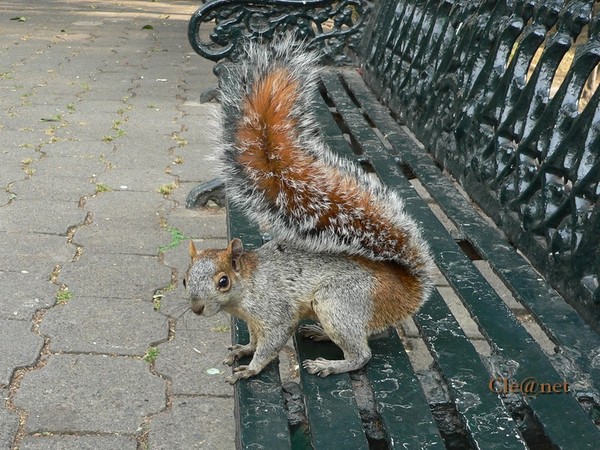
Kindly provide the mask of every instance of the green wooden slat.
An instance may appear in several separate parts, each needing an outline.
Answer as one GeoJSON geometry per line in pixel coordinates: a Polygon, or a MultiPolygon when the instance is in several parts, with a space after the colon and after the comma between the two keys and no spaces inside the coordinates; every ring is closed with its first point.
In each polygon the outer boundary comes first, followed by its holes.
{"type": "Polygon", "coordinates": [[[425,303],[414,318],[447,383],[449,391],[455,402],[457,410],[464,420],[466,428],[470,431],[474,441],[479,448],[501,448],[510,449],[527,448],[511,416],[495,393],[490,391],[488,386],[490,377],[478,354],[438,292],[434,291],[431,299],[425,303]]]}
{"type": "MultiPolygon", "coordinates": [[[[507,448],[523,448],[523,443],[512,418],[504,408],[499,398],[488,390],[488,384],[490,377],[475,350],[465,337],[449,310],[446,315],[431,327],[425,327],[427,341],[430,346],[435,342],[438,362],[453,394],[458,412],[463,416],[465,426],[469,431],[473,440],[482,448],[487,448],[497,442],[498,436],[489,430],[503,430],[507,448]],[[446,340],[438,338],[442,335],[446,340]]],[[[385,151],[377,137],[365,122],[362,115],[347,96],[335,73],[323,74],[324,82],[339,111],[352,126],[352,130],[384,182],[393,188],[400,189],[405,201],[413,203],[410,212],[414,213],[413,209],[421,209],[424,219],[420,221],[427,231],[431,222],[441,226],[429,210],[404,177],[393,166],[393,159],[385,151]],[[381,169],[386,166],[390,169],[386,172],[381,169]]],[[[425,310],[443,301],[436,292],[431,300],[424,306],[425,310]]],[[[460,251],[456,245],[443,229],[442,239],[446,239],[460,251]]],[[[422,312],[420,317],[425,317],[422,312]]]]}
{"type": "MultiPolygon", "coordinates": [[[[355,400],[351,381],[347,373],[333,375],[323,378],[310,374],[301,368],[301,383],[306,409],[306,413],[310,426],[313,447],[318,450],[324,450],[337,448],[344,449],[368,449],[369,447],[355,400]]],[[[321,357],[328,359],[343,359],[342,351],[334,344],[329,342],[316,343],[302,337],[297,333],[294,340],[300,359],[300,363],[306,359],[314,359],[321,357]]]]}
{"type": "MultiPolygon", "coordinates": [[[[413,192],[409,184],[396,175],[396,170],[391,169],[388,161],[378,159],[376,153],[372,162],[379,174],[387,183],[400,188],[406,199],[407,207],[417,220],[427,224],[426,232],[438,265],[479,325],[481,330],[494,344],[501,351],[504,358],[518,363],[513,376],[518,380],[533,376],[541,382],[558,383],[563,381],[540,348],[519,323],[508,308],[495,292],[452,240],[441,224],[435,220],[432,213],[412,198],[413,192]]],[[[583,448],[597,444],[600,438],[600,433],[574,398],[569,395],[543,395],[527,400],[549,436],[557,444],[564,448],[583,448]]],[[[330,92],[337,90],[340,96],[344,93],[342,87],[332,81],[331,85],[325,82],[330,92]]],[[[359,94],[363,105],[367,106],[370,95],[359,94]]],[[[353,129],[368,128],[365,124],[352,121],[353,129]]],[[[418,146],[413,145],[410,153],[419,152],[418,146]]],[[[385,128],[381,128],[383,132],[388,134],[385,128]]]]}
{"type": "Polygon", "coordinates": [[[404,449],[416,448],[437,449],[445,448],[420,383],[413,370],[402,343],[395,331],[389,338],[371,340],[370,345],[373,356],[367,366],[367,374],[374,392],[378,410],[384,423],[393,448],[404,449]]]}
{"type": "MultiPolygon", "coordinates": [[[[391,338],[379,339],[370,342],[373,356],[367,367],[367,372],[373,388],[378,406],[389,437],[394,446],[400,448],[417,448],[427,442],[427,448],[438,448],[442,442],[430,409],[420,384],[413,371],[408,357],[398,336],[394,333],[391,338]]],[[[339,128],[325,103],[317,100],[315,107],[321,130],[328,145],[337,153],[358,162],[359,157],[354,153],[346,140],[341,137],[339,128]]]]}
{"type": "Polygon", "coordinates": [[[346,81],[357,94],[368,109],[369,115],[394,146],[401,154],[403,159],[418,177],[424,181],[424,186],[458,228],[462,230],[477,250],[490,264],[499,277],[510,287],[513,295],[527,307],[543,326],[554,338],[557,343],[563,347],[562,351],[579,366],[579,370],[571,366],[568,370],[589,374],[589,382],[600,391],[600,367],[594,367],[591,362],[600,355],[600,337],[562,297],[556,293],[525,259],[516,252],[497,231],[492,228],[482,217],[466,204],[464,197],[456,192],[448,178],[442,176],[429,157],[421,152],[415,152],[412,140],[405,134],[382,106],[371,97],[359,77],[346,76],[346,81]]]}
{"type": "Polygon", "coordinates": [[[229,239],[240,238],[244,245],[244,250],[252,250],[258,248],[262,245],[262,240],[260,231],[258,226],[250,222],[242,212],[237,209],[232,205],[228,203],[227,206],[227,227],[229,239]]]}
{"type": "Polygon", "coordinates": [[[351,146],[342,135],[338,126],[324,100],[317,98],[313,104],[315,108],[315,112],[319,125],[320,131],[321,131],[326,143],[330,148],[335,149],[337,153],[349,159],[357,161],[357,155],[352,150],[351,146]]]}
{"type": "MultiPolygon", "coordinates": [[[[277,360],[270,364],[258,375],[246,380],[241,380],[236,383],[234,393],[235,413],[238,426],[236,438],[238,448],[243,449],[249,448],[256,449],[291,449],[291,443],[290,434],[282,392],[277,360]]],[[[246,250],[259,247],[261,243],[260,235],[257,227],[249,223],[247,218],[228,204],[227,216],[228,220],[228,234],[230,238],[237,237],[241,238],[246,250]]],[[[234,344],[246,344],[249,340],[249,335],[247,327],[244,321],[233,318],[232,339],[234,344]]],[[[247,357],[239,362],[246,365],[251,358],[247,357]]]]}

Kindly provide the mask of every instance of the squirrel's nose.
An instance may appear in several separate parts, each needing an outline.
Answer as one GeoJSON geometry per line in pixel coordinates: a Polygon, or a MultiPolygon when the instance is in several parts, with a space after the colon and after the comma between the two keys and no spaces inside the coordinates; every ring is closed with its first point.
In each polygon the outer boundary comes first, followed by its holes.
{"type": "Polygon", "coordinates": [[[191,305],[191,309],[195,314],[200,315],[202,314],[205,306],[203,304],[193,303],[191,305]]]}

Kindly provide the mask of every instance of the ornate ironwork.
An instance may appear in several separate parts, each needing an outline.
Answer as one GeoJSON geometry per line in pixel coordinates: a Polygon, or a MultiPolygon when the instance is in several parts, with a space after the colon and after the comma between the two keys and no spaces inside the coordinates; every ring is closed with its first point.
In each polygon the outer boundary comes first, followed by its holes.
{"type": "Polygon", "coordinates": [[[351,62],[346,50],[358,52],[366,17],[371,7],[371,2],[364,0],[215,0],[207,2],[193,14],[189,23],[188,37],[194,50],[202,56],[217,62],[226,58],[233,61],[237,60],[240,40],[248,38],[262,38],[269,40],[276,34],[284,31],[293,32],[301,39],[309,41],[309,46],[317,47],[322,51],[324,64],[340,64],[351,62]],[[210,30],[209,41],[203,42],[201,36],[201,26],[207,23],[210,30]]]}
{"type": "Polygon", "coordinates": [[[466,186],[469,193],[503,228],[509,236],[562,291],[579,302],[578,309],[596,315],[600,309],[600,94],[596,77],[600,66],[600,16],[593,0],[505,0],[501,1],[443,0],[406,0],[402,2],[384,2],[366,37],[369,52],[365,67],[365,78],[391,108],[411,129],[444,166],[466,186]]]}

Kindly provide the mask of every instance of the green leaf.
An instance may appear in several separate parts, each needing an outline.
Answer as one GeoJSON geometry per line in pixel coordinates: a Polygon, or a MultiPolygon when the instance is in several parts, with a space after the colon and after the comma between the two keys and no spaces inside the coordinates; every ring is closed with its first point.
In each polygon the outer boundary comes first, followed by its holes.
{"type": "Polygon", "coordinates": [[[40,119],[40,121],[47,122],[59,122],[62,120],[62,116],[58,114],[50,117],[44,117],[40,119]]]}
{"type": "Polygon", "coordinates": [[[144,26],[143,25],[142,29],[148,30],[152,30],[155,28],[151,25],[148,24],[144,26]]]}
{"type": "Polygon", "coordinates": [[[16,16],[18,17],[14,17],[9,20],[11,20],[15,21],[24,22],[27,20],[26,17],[22,16],[16,16]]]}

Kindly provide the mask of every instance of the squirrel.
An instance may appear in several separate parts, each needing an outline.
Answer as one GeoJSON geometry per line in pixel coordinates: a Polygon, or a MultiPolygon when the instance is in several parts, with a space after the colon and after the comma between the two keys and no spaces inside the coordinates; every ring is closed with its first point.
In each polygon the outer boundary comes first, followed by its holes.
{"type": "Polygon", "coordinates": [[[343,350],[344,360],[305,360],[302,365],[309,373],[321,376],[357,370],[372,358],[367,338],[412,315],[428,297],[433,287],[433,259],[418,225],[404,210],[403,201],[395,192],[348,160],[333,154],[319,130],[313,104],[318,88],[319,54],[288,36],[274,40],[270,45],[245,42],[242,61],[228,68],[226,82],[220,87],[223,130],[219,140],[218,157],[228,199],[251,219],[262,225],[267,224],[273,239],[256,250],[244,251],[242,240],[234,238],[224,250],[197,250],[192,240],[189,245],[191,262],[183,281],[190,299],[190,308],[196,315],[211,316],[223,310],[247,322],[250,334],[249,344],[229,347],[230,352],[224,363],[231,366],[240,357],[252,355],[250,364],[237,366],[226,380],[231,384],[257,374],[276,357],[303,319],[314,319],[320,324],[300,327],[302,335],[315,340],[331,340],[343,350]]]}

